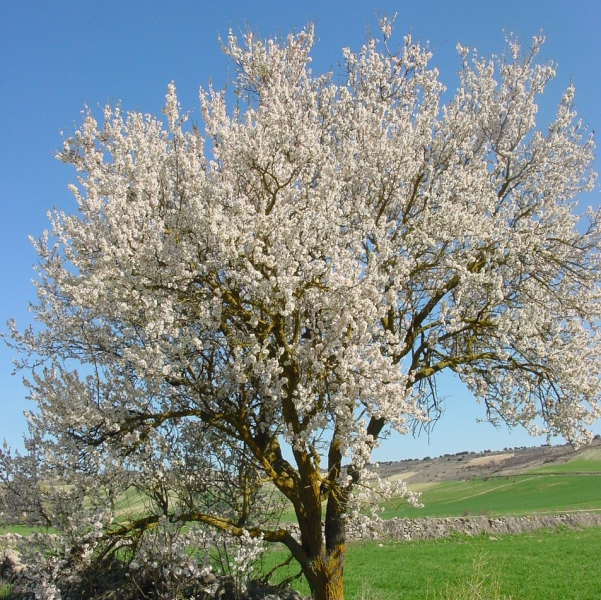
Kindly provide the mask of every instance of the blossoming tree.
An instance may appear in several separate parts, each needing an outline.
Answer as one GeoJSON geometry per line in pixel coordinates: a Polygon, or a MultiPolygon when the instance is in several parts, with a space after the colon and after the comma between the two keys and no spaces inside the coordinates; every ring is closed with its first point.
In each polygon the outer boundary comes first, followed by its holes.
{"type": "Polygon", "coordinates": [[[346,527],[361,515],[358,506],[370,487],[382,493],[385,487],[369,478],[367,465],[372,449],[390,428],[403,434],[426,420],[437,405],[436,375],[452,370],[485,406],[489,419],[527,427],[533,433],[560,434],[575,444],[588,441],[587,425],[600,416],[600,308],[599,215],[592,208],[579,218],[574,211],[577,194],[593,188],[593,142],[574,115],[572,86],[563,93],[554,121],[544,130],[536,129],[537,97],[554,74],[554,64],[537,61],[540,37],[526,53],[510,38],[506,54],[486,61],[458,45],[461,67],[457,92],[443,105],[444,88],[425,48],[408,36],[398,51],[389,52],[390,20],[381,20],[381,44],[371,39],[358,54],[344,49],[345,79],[337,84],[330,74],[315,76],[309,68],[313,29],[266,43],[246,34],[241,45],[231,32],[224,49],[236,67],[236,107],[228,108],[225,93],[208,88],[200,93],[204,138],[180,111],[173,84],[167,88],[165,121],[107,106],[102,125],[87,111],[81,128],[65,140],[58,157],[76,168],[78,215],[51,214],[52,231],[35,244],[39,257],[38,304],[32,308],[41,328],[10,334],[33,373],[28,386],[39,410],[31,414],[27,456],[2,452],[4,514],[74,532],[62,563],[127,550],[133,561],[147,532],[161,524],[200,523],[232,536],[283,543],[300,565],[316,600],[341,599],[346,527]],[[300,536],[262,517],[254,498],[276,488],[296,512],[300,536]],[[151,498],[139,516],[117,519],[119,498],[134,486],[151,498]]]}

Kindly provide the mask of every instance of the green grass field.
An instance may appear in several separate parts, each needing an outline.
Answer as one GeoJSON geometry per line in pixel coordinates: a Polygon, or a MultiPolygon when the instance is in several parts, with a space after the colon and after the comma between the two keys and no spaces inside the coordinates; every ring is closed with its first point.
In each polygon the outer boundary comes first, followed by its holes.
{"type": "MultiPolygon", "coordinates": [[[[421,509],[416,509],[401,502],[386,506],[383,518],[403,517],[416,518],[427,516],[456,516],[485,514],[494,515],[517,515],[544,512],[587,510],[601,510],[601,449],[591,449],[582,453],[565,463],[549,465],[526,471],[522,475],[511,477],[495,477],[462,481],[450,481],[409,485],[410,489],[422,492],[422,501],[426,506],[421,509]]],[[[123,495],[117,508],[121,518],[130,518],[144,514],[147,499],[138,491],[132,488],[123,495]]],[[[296,518],[292,510],[287,510],[282,517],[282,522],[295,522],[296,518]]],[[[0,535],[11,530],[0,527],[0,535]]]]}
{"type": "MultiPolygon", "coordinates": [[[[362,542],[349,544],[344,579],[346,600],[445,600],[456,597],[452,591],[465,587],[465,582],[477,580],[503,595],[482,596],[490,599],[506,597],[512,600],[599,600],[601,587],[601,528],[592,527],[581,530],[541,530],[535,533],[501,536],[484,535],[473,538],[458,536],[445,539],[404,542],[362,542]],[[474,562],[482,565],[481,578],[474,567],[474,562]]],[[[283,551],[272,551],[264,558],[263,573],[286,556],[283,551]]],[[[277,574],[281,578],[294,574],[299,570],[291,565],[277,574]]],[[[292,586],[307,596],[309,591],[304,581],[297,581],[292,586]]],[[[10,586],[0,586],[0,598],[10,598],[10,586]]]]}
{"type": "Polygon", "coordinates": [[[544,466],[528,471],[530,473],[596,473],[601,474],[601,449],[594,449],[585,451],[568,461],[564,463],[544,466]]]}
{"type": "MultiPolygon", "coordinates": [[[[421,501],[425,507],[417,509],[410,506],[404,501],[390,503],[386,505],[381,517],[385,519],[406,517],[410,518],[433,517],[450,517],[472,515],[522,515],[536,513],[549,513],[571,511],[592,511],[601,510],[601,472],[566,471],[555,474],[532,472],[513,477],[499,477],[461,481],[450,481],[409,485],[410,489],[422,492],[421,501]]],[[[292,522],[296,519],[293,511],[289,509],[283,516],[283,522],[292,522]]]]}
{"type": "Polygon", "coordinates": [[[453,516],[486,514],[495,515],[518,515],[532,513],[585,510],[601,510],[601,449],[591,449],[581,453],[568,462],[532,469],[513,477],[502,477],[410,485],[411,489],[422,492],[423,509],[414,509],[405,505],[387,505],[383,518],[402,517],[417,518],[421,516],[453,516]]]}
{"type": "Polygon", "coordinates": [[[417,518],[425,516],[453,516],[486,514],[493,515],[517,515],[538,512],[547,512],[601,509],[601,474],[577,476],[568,474],[558,475],[533,474],[506,478],[477,479],[466,481],[452,481],[418,485],[414,486],[415,491],[422,491],[421,501],[426,506],[418,510],[403,503],[398,505],[391,504],[386,506],[382,518],[402,517],[417,518]]]}
{"type": "MultiPolygon", "coordinates": [[[[349,544],[344,579],[346,600],[398,600],[437,600],[454,596],[450,592],[474,577],[474,562],[482,561],[484,573],[490,582],[497,582],[500,592],[514,600],[598,600],[601,596],[601,528],[589,528],[581,530],[562,529],[510,536],[481,536],[474,538],[456,537],[445,539],[409,542],[357,543],[349,544]]],[[[285,554],[273,552],[265,559],[265,568],[271,566],[285,554]]],[[[303,581],[294,586],[304,594],[310,593],[303,581]]],[[[287,575],[294,574],[296,570],[288,568],[287,575]]]]}

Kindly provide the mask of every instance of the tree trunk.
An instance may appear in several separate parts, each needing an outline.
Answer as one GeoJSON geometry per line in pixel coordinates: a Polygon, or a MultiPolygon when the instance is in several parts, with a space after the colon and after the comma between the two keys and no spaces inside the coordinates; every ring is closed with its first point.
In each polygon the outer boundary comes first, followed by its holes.
{"type": "Polygon", "coordinates": [[[343,583],[343,575],[346,552],[346,538],[345,523],[342,517],[342,506],[338,494],[331,494],[327,502],[325,524],[325,548],[321,547],[319,555],[309,562],[308,568],[304,569],[312,594],[313,600],[344,600],[343,583]]]}
{"type": "Polygon", "coordinates": [[[313,600],[344,600],[343,583],[343,571],[345,555],[345,547],[343,544],[332,553],[325,557],[319,557],[310,564],[309,569],[305,572],[311,591],[313,600]]]}

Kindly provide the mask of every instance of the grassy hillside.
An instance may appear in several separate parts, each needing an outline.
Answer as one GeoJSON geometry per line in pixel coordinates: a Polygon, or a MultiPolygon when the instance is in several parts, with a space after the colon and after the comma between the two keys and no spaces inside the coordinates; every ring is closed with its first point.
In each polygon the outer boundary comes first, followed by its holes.
{"type": "MultiPolygon", "coordinates": [[[[601,450],[594,450],[587,454],[580,454],[570,461],[529,470],[519,475],[490,477],[409,484],[410,490],[422,492],[421,500],[425,508],[417,509],[409,506],[403,501],[387,504],[381,518],[406,517],[410,518],[433,517],[449,517],[473,515],[522,515],[536,513],[601,510],[601,459],[596,458],[601,454],[601,450]]],[[[282,522],[294,522],[296,518],[292,507],[282,515],[282,522]]]]}
{"type": "Polygon", "coordinates": [[[462,481],[456,480],[408,484],[415,491],[421,491],[424,508],[416,509],[402,504],[385,506],[384,518],[401,517],[418,518],[424,516],[438,517],[486,514],[493,515],[520,515],[539,512],[545,513],[563,511],[601,510],[601,449],[595,448],[579,453],[566,462],[558,462],[527,470],[518,475],[477,478],[462,481]]]}
{"type": "MultiPolygon", "coordinates": [[[[448,517],[475,515],[522,515],[536,513],[601,510],[601,470],[584,474],[578,465],[578,471],[570,471],[570,463],[566,463],[566,471],[555,474],[534,471],[518,476],[454,481],[432,482],[409,485],[410,489],[422,492],[421,500],[425,507],[418,509],[409,506],[403,501],[387,504],[381,516],[385,519],[393,518],[448,517]]],[[[293,522],[295,518],[293,511],[289,510],[283,516],[284,522],[293,522]]]]}
{"type": "Polygon", "coordinates": [[[411,487],[417,491],[423,491],[421,499],[425,506],[421,509],[415,509],[404,504],[386,506],[383,518],[402,517],[418,518],[425,516],[453,516],[486,514],[495,515],[517,515],[538,512],[549,512],[579,510],[601,510],[601,474],[577,476],[568,474],[556,475],[534,474],[507,478],[477,479],[465,481],[450,481],[435,483],[417,484],[411,487]]]}
{"type": "Polygon", "coordinates": [[[601,474],[601,449],[592,449],[585,451],[564,463],[546,465],[538,468],[529,470],[528,473],[594,473],[601,474]]]}
{"type": "MultiPolygon", "coordinates": [[[[563,529],[510,536],[484,535],[472,538],[457,536],[445,539],[407,542],[362,542],[349,544],[345,576],[345,597],[349,600],[395,600],[401,596],[405,599],[445,600],[473,597],[464,590],[472,583],[487,587],[488,595],[482,597],[515,600],[592,600],[600,597],[601,581],[601,528],[593,527],[579,531],[563,529]]],[[[576,510],[601,510],[601,451],[592,450],[575,456],[572,460],[525,471],[522,475],[479,478],[463,481],[424,482],[409,486],[423,494],[424,509],[415,509],[403,504],[385,506],[384,518],[403,517],[522,514],[576,510]]],[[[119,507],[124,516],[145,511],[142,495],[130,489],[122,499],[119,507]]],[[[265,558],[264,573],[284,556],[282,552],[272,551],[265,558]]],[[[0,590],[0,598],[10,598],[10,586],[0,590]]],[[[306,585],[299,580],[296,586],[303,594],[309,594],[306,585]]],[[[12,531],[27,534],[25,528],[11,527],[12,531]]],[[[296,572],[290,568],[279,576],[289,576],[296,572]]]]}

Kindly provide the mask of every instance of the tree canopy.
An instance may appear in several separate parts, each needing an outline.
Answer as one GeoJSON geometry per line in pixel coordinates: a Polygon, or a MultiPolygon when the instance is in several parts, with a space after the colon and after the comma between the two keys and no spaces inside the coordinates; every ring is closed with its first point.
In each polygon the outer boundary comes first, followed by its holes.
{"type": "Polygon", "coordinates": [[[444,371],[453,371],[485,406],[490,420],[525,426],[533,433],[560,434],[577,445],[590,439],[587,426],[600,416],[600,305],[599,216],[597,210],[575,211],[577,194],[593,189],[593,141],[575,115],[573,85],[563,93],[553,123],[537,129],[537,99],[556,72],[554,64],[538,60],[541,36],[524,52],[513,38],[502,55],[488,60],[458,45],[460,69],[457,91],[448,95],[430,61],[430,50],[407,35],[396,52],[390,50],[391,21],[381,19],[380,42],[370,38],[357,54],[345,48],[342,77],[311,73],[312,26],[284,39],[259,40],[249,33],[240,43],[231,31],[223,47],[235,67],[233,107],[225,90],[200,89],[203,134],[179,108],[174,84],[169,84],[163,119],[107,105],[101,122],[87,109],[81,127],[65,140],[56,157],[76,168],[78,214],[51,213],[51,230],[35,243],[39,257],[38,302],[32,309],[40,327],[20,332],[13,324],[10,342],[22,351],[22,368],[31,368],[29,390],[39,409],[29,415],[30,433],[25,457],[2,451],[3,516],[55,527],[63,533],[63,560],[85,563],[125,549],[134,565],[145,538],[161,524],[199,523],[240,539],[283,542],[299,563],[316,599],[341,598],[346,526],[363,516],[358,506],[371,492],[411,494],[373,482],[367,466],[372,449],[390,428],[404,434],[428,421],[439,402],[435,378],[444,371]],[[270,517],[280,501],[266,489],[277,490],[294,509],[301,534],[297,537],[270,517]],[[149,498],[144,514],[120,520],[118,503],[130,488],[149,498]]]}

